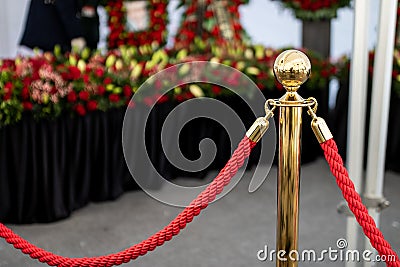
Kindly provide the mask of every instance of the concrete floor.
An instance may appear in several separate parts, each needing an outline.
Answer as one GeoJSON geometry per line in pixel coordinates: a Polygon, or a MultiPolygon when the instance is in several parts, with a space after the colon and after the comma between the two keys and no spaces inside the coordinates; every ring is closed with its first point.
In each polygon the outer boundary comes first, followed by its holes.
{"type": "MultiPolygon", "coordinates": [[[[183,231],[171,241],[145,256],[123,266],[160,266],[164,267],[187,266],[199,267],[206,266],[275,266],[274,262],[257,260],[257,252],[267,245],[271,249],[275,248],[276,202],[276,168],[272,168],[268,179],[259,190],[251,194],[247,190],[250,178],[245,178],[224,198],[211,205],[183,231]]],[[[142,240],[160,229],[178,214],[180,209],[164,205],[152,199],[140,191],[127,193],[114,202],[92,204],[73,213],[70,218],[56,223],[36,225],[10,226],[13,230],[38,246],[64,256],[77,257],[94,256],[116,252],[142,240]]],[[[342,198],[334,179],[330,174],[327,164],[321,159],[313,163],[304,165],[302,169],[299,238],[300,249],[315,249],[317,253],[330,247],[336,249],[336,240],[345,237],[346,218],[336,213],[336,207],[342,198]]],[[[385,178],[385,195],[393,204],[381,214],[381,228],[385,236],[396,251],[400,252],[400,175],[388,172],[385,178]]],[[[0,266],[33,266],[46,266],[23,255],[4,242],[0,240],[0,266]]],[[[324,262],[302,262],[298,266],[344,266],[343,262],[322,261],[324,262]]],[[[181,181],[194,184],[199,182],[185,179],[181,181]]],[[[211,178],[216,173],[210,173],[211,178]]]]}

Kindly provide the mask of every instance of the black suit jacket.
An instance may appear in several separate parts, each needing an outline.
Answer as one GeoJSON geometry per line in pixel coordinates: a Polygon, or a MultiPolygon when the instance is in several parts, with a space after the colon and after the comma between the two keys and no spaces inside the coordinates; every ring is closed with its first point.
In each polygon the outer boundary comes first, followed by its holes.
{"type": "Polygon", "coordinates": [[[71,48],[71,40],[75,38],[83,36],[79,14],[79,5],[77,0],[55,0],[51,1],[47,0],[31,0],[30,6],[23,35],[20,44],[32,48],[36,47],[46,51],[53,51],[55,45],[60,45],[63,51],[69,51],[71,48]],[[44,3],[46,2],[53,2],[51,3],[44,3]]]}
{"type": "Polygon", "coordinates": [[[82,15],[81,20],[82,29],[84,38],[85,38],[87,47],[88,47],[92,49],[96,49],[98,44],[100,35],[99,28],[100,27],[99,16],[97,12],[97,8],[99,4],[99,0],[80,0],[80,9],[85,6],[89,6],[94,8],[95,9],[95,13],[93,17],[86,17],[82,15]]]}

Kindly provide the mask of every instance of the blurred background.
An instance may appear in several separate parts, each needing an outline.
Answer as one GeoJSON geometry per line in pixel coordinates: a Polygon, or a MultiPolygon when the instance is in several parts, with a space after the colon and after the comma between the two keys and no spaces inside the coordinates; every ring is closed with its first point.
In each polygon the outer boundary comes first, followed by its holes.
{"type": "MultiPolygon", "coordinates": [[[[393,203],[379,220],[380,211],[373,211],[380,226],[395,250],[400,249],[400,164],[400,59],[399,10],[397,6],[394,41],[388,44],[386,58],[377,52],[381,0],[368,1],[364,48],[353,50],[355,31],[355,2],[350,0],[170,0],[3,0],[0,15],[0,219],[34,243],[67,256],[80,257],[114,252],[146,237],[170,221],[180,210],[150,199],[133,179],[125,160],[121,137],[125,114],[132,114],[132,150],[138,148],[142,138],[147,150],[147,155],[154,167],[164,178],[177,184],[193,187],[209,183],[229,158],[236,143],[231,138],[232,134],[211,118],[196,118],[182,126],[182,116],[177,115],[172,128],[180,129],[178,146],[185,158],[203,163],[201,141],[209,138],[214,142],[215,156],[209,165],[199,171],[182,169],[170,162],[160,137],[169,114],[187,100],[211,98],[229,106],[247,129],[258,115],[248,106],[261,98],[280,98],[286,91],[274,78],[273,63],[283,50],[294,48],[306,53],[312,64],[311,76],[298,92],[304,97],[315,97],[319,102],[318,115],[324,118],[332,130],[340,152],[349,167],[358,166],[356,189],[364,196],[368,173],[368,164],[374,161],[368,154],[376,151],[382,185],[374,186],[393,203]],[[190,67],[191,61],[208,61],[230,67],[246,75],[259,94],[253,94],[246,83],[236,75],[225,76],[219,71],[208,72],[190,67]],[[220,79],[226,87],[204,82],[181,84],[187,77],[220,79]],[[369,126],[374,107],[381,108],[388,117],[378,117],[381,127],[369,126]],[[373,73],[385,62],[385,82],[373,85],[373,73]],[[170,67],[174,71],[167,81],[152,81],[150,77],[170,67]],[[369,137],[383,131],[383,145],[369,150],[369,137]],[[386,103],[372,104],[380,89],[386,97],[386,103]],[[155,90],[143,93],[138,89],[145,83],[155,90]],[[356,164],[349,155],[361,147],[356,164]],[[362,72],[363,81],[352,79],[362,72]],[[241,88],[234,94],[229,87],[241,88]],[[162,91],[163,87],[172,87],[169,92],[162,91]],[[365,64],[355,65],[365,58],[365,64]]],[[[222,264],[234,266],[275,266],[272,262],[260,262],[255,254],[266,245],[275,247],[276,157],[266,164],[260,164],[259,159],[265,149],[276,155],[273,144],[268,147],[257,145],[248,161],[243,180],[227,197],[211,206],[206,219],[200,219],[187,234],[149,256],[139,259],[140,266],[175,266],[188,261],[190,266],[215,266],[222,264]],[[248,184],[256,169],[261,166],[261,172],[269,174],[266,182],[253,194],[248,194],[248,184]]],[[[306,249],[334,246],[339,238],[346,237],[351,245],[361,247],[365,243],[359,227],[352,227],[348,216],[337,213],[337,205],[343,213],[342,198],[311,129],[309,116],[304,115],[302,139],[302,176],[300,224],[300,247],[306,249]]],[[[22,256],[1,240],[0,266],[43,266],[22,256]]],[[[152,190],[166,190],[153,173],[144,170],[141,175],[152,190]]],[[[368,263],[323,262],[324,266],[374,266],[368,263]]],[[[142,153],[133,157],[131,164],[142,165],[144,161],[142,153]]],[[[169,133],[167,140],[175,140],[175,134],[169,133]]],[[[315,266],[320,263],[308,263],[302,266],[315,266]]],[[[257,112],[263,112],[261,104],[257,112]]],[[[227,119],[225,125],[233,123],[227,119]]]]}
{"type": "MultiPolygon", "coordinates": [[[[280,1],[251,1],[246,5],[240,6],[241,18],[243,25],[252,39],[254,43],[262,44],[269,47],[278,48],[289,46],[297,47],[301,47],[301,21],[297,20],[290,11],[282,7],[280,1]]],[[[18,48],[29,6],[29,0],[14,1],[5,0],[1,13],[1,17],[0,32],[2,37],[2,41],[0,45],[0,57],[5,58],[15,57],[17,53],[18,48]]],[[[337,58],[343,55],[349,55],[351,51],[352,40],[353,36],[353,19],[354,13],[352,7],[339,9],[337,18],[332,21],[332,28],[331,57],[337,58]]],[[[172,43],[172,37],[176,34],[183,8],[177,8],[179,1],[170,0],[168,6],[168,11],[170,15],[169,34],[169,42],[172,43]]],[[[378,12],[372,12],[378,10],[379,6],[379,1],[372,1],[370,24],[368,25],[370,38],[368,46],[372,49],[376,43],[376,27],[378,20],[378,12]]],[[[105,40],[103,35],[103,42],[99,45],[105,47],[105,40]]],[[[102,21],[102,27],[106,27],[104,18],[102,21]]]]}

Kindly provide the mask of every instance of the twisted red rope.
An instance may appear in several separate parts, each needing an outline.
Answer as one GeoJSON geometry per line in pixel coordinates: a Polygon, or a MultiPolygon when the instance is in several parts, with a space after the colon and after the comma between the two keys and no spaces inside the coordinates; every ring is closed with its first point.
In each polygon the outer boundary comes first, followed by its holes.
{"type": "Polygon", "coordinates": [[[331,139],[321,144],[326,159],[330,166],[332,174],[336,177],[336,181],[342,192],[343,196],[347,202],[350,209],[355,216],[356,219],[362,228],[365,234],[369,239],[372,245],[379,253],[383,259],[391,259],[394,255],[395,261],[386,260],[386,265],[389,266],[400,267],[400,262],[396,253],[385,239],[382,233],[377,227],[372,217],[368,214],[368,210],[362,203],[361,198],[355,189],[354,185],[349,176],[342,159],[338,152],[338,149],[334,140],[331,139]]]}
{"type": "Polygon", "coordinates": [[[246,137],[244,137],[233,154],[231,158],[213,181],[205,190],[171,222],[166,227],[147,239],[120,252],[104,256],[88,258],[68,258],[57,255],[39,248],[20,237],[4,225],[0,223],[0,237],[4,238],[7,242],[31,257],[49,265],[63,267],[69,266],[80,267],[106,267],[123,264],[146,254],[147,252],[152,251],[157,247],[162,245],[167,241],[171,240],[173,236],[177,235],[181,229],[185,228],[186,224],[191,222],[195,216],[199,215],[201,211],[207,207],[209,203],[215,199],[216,195],[220,194],[225,186],[229,183],[231,179],[242,165],[256,144],[246,137]]]}

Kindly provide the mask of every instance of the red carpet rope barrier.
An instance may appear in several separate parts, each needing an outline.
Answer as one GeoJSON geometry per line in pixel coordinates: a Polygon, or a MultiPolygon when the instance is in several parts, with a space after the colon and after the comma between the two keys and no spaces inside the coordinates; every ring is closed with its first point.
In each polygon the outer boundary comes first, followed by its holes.
{"type": "Polygon", "coordinates": [[[362,203],[360,195],[356,191],[354,185],[349,176],[342,159],[338,152],[338,149],[334,140],[330,139],[321,144],[326,159],[330,166],[332,174],[336,177],[336,181],[342,192],[343,196],[347,202],[350,209],[355,216],[356,219],[362,228],[366,236],[369,238],[372,245],[379,253],[382,259],[390,259],[395,257],[395,261],[386,260],[386,265],[389,266],[400,267],[400,262],[398,256],[385,239],[382,233],[377,227],[372,217],[368,214],[368,210],[362,203]]]}
{"type": "Polygon", "coordinates": [[[217,176],[202,193],[200,193],[194,201],[187,207],[171,222],[166,227],[147,239],[120,252],[104,256],[88,258],[68,258],[57,255],[39,248],[20,237],[4,225],[0,223],[0,237],[4,238],[7,243],[11,244],[17,249],[21,250],[24,254],[28,254],[31,258],[36,259],[51,266],[68,267],[106,267],[120,265],[135,259],[143,255],[170,240],[175,236],[204,209],[215,199],[216,195],[220,194],[225,186],[228,185],[231,179],[242,165],[256,144],[247,137],[244,137],[233,154],[231,158],[217,176]]]}

